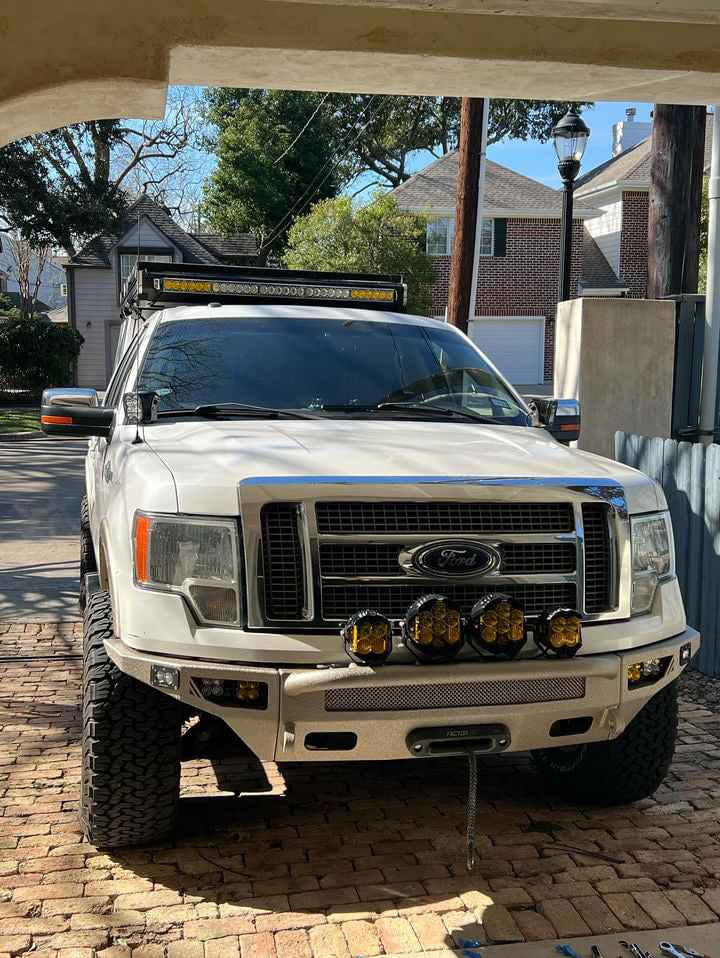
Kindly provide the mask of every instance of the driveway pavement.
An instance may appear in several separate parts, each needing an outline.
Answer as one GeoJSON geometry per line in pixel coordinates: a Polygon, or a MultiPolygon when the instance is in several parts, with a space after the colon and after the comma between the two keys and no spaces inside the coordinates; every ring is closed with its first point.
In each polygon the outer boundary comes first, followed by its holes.
{"type": "Polygon", "coordinates": [[[84,489],[83,462],[87,447],[85,440],[56,441],[39,439],[22,442],[0,443],[0,621],[63,621],[77,618],[79,508],[84,489]]]}
{"type": "Polygon", "coordinates": [[[0,955],[21,955],[32,949],[45,958],[335,958],[420,954],[448,956],[464,939],[486,943],[543,942],[513,956],[555,958],[556,939],[613,934],[615,945],[602,948],[607,958],[621,954],[616,941],[646,930],[654,933],[645,944],[656,958],[664,929],[675,928],[674,938],[700,949],[720,940],[720,714],[683,700],[681,736],[672,770],[655,797],[629,807],[608,810],[582,809],[552,798],[542,786],[528,756],[498,757],[482,762],[478,803],[478,865],[471,875],[464,866],[465,764],[459,760],[274,766],[237,754],[183,763],[181,821],[173,839],[142,849],[103,853],[82,840],[76,816],[80,774],[80,624],[0,626],[0,955]],[[554,825],[558,840],[611,857],[607,860],[555,847],[547,831],[554,825]]]}

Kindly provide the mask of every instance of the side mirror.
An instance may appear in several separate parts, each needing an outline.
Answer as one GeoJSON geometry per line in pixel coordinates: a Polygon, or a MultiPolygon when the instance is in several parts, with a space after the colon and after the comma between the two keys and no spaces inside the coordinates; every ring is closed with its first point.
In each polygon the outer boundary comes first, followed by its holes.
{"type": "Polygon", "coordinates": [[[581,411],[580,402],[575,399],[560,399],[537,396],[527,397],[532,400],[538,414],[539,425],[546,429],[553,437],[563,444],[568,444],[579,439],[581,424],[581,411]]]}
{"type": "Polygon", "coordinates": [[[99,404],[98,394],[95,389],[70,387],[68,388],[51,388],[43,390],[42,399],[42,405],[73,405],[91,407],[97,407],[99,404]]]}
{"type": "Polygon", "coordinates": [[[42,431],[49,436],[91,437],[95,436],[106,437],[110,434],[114,413],[113,408],[99,407],[97,392],[91,389],[51,389],[43,391],[40,422],[42,431]]]}

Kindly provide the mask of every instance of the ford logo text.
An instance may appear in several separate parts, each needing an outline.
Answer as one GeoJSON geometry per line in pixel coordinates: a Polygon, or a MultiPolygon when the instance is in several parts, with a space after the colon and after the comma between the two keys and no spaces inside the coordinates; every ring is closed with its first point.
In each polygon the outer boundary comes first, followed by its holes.
{"type": "Polygon", "coordinates": [[[412,551],[412,565],[417,571],[439,577],[454,578],[466,576],[476,576],[493,571],[499,565],[500,557],[496,551],[488,546],[458,541],[447,541],[428,544],[412,551]]]}

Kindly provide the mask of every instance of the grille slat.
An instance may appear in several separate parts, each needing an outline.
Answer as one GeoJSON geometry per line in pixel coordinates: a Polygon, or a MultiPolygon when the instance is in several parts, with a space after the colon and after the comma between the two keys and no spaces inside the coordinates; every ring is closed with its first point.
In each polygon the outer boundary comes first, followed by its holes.
{"type": "Polygon", "coordinates": [[[599,613],[610,609],[612,600],[611,560],[608,507],[604,504],[584,503],[582,508],[584,531],[584,592],[585,612],[590,613],[599,613]]]}
{"type": "MultiPolygon", "coordinates": [[[[340,585],[324,583],[322,591],[323,615],[325,619],[343,620],[361,609],[372,608],[391,618],[402,618],[413,601],[430,592],[441,593],[458,605],[464,614],[469,613],[477,600],[497,590],[492,584],[463,584],[452,582],[431,581],[410,584],[402,583],[355,584],[349,583],[340,585]]],[[[537,614],[550,607],[564,605],[575,607],[577,600],[575,583],[558,583],[546,584],[502,585],[502,591],[516,598],[530,615],[537,614]]]]}
{"type": "MultiPolygon", "coordinates": [[[[396,544],[333,544],[320,545],[321,572],[323,576],[396,576],[403,573],[399,565],[399,555],[403,547],[396,544]]],[[[499,571],[506,574],[558,573],[567,574],[574,572],[576,567],[576,545],[571,543],[520,543],[504,544],[500,548],[502,559],[499,571]]]]}
{"type": "Polygon", "coordinates": [[[278,621],[294,621],[302,618],[304,601],[304,580],[303,559],[298,526],[297,505],[290,503],[270,503],[263,507],[261,513],[263,568],[265,592],[265,610],[267,618],[278,621]]]}
{"type": "Polygon", "coordinates": [[[579,699],[585,696],[586,683],[583,677],[569,676],[549,679],[521,679],[421,685],[336,689],[325,691],[325,711],[332,712],[404,711],[530,704],[579,699]]]}
{"type": "Polygon", "coordinates": [[[319,534],[422,533],[565,533],[574,531],[573,509],[569,503],[461,502],[322,502],[315,505],[319,534]]]}

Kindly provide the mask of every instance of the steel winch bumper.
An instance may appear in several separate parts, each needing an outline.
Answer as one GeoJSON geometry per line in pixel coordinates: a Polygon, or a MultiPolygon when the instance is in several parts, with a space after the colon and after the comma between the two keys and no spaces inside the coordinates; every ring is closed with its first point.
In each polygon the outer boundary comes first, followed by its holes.
{"type": "Polygon", "coordinates": [[[159,665],[176,671],[177,688],[162,691],[190,706],[222,718],[262,761],[377,760],[455,754],[470,747],[479,752],[517,751],[606,740],[617,737],[654,694],[677,677],[700,645],[699,633],[689,628],[672,638],[628,651],[563,659],[549,657],[506,662],[462,661],[441,665],[385,665],[373,668],[352,665],[320,668],[278,668],[203,661],[135,651],[117,638],[105,642],[108,653],[120,670],[151,686],[159,665]],[[202,696],[202,678],[242,682],[261,682],[267,686],[267,700],[264,709],[223,705],[202,696]],[[668,659],[662,678],[636,689],[628,689],[627,669],[630,664],[654,658],[668,659]]]}

